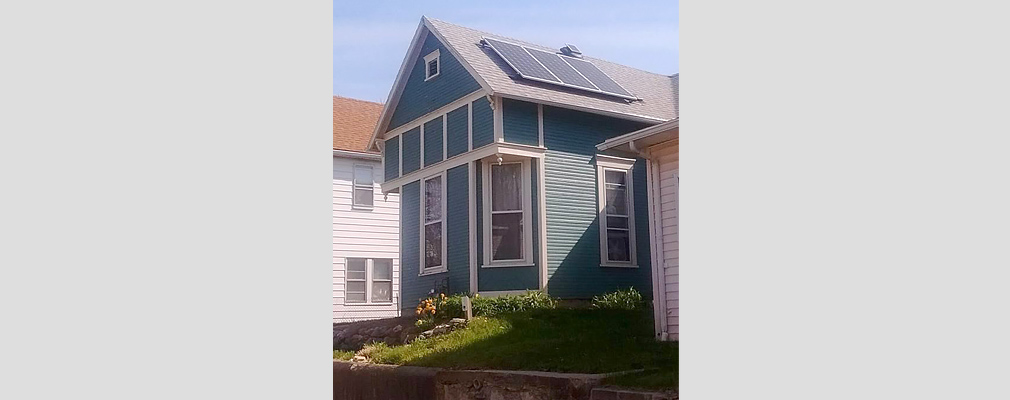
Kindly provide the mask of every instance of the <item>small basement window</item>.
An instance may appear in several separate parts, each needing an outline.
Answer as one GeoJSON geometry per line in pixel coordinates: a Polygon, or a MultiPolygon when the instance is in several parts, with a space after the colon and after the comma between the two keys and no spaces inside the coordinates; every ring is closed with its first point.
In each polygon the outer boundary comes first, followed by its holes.
{"type": "Polygon", "coordinates": [[[439,50],[437,49],[424,57],[425,63],[425,81],[429,80],[439,75],[440,69],[439,50]]]}

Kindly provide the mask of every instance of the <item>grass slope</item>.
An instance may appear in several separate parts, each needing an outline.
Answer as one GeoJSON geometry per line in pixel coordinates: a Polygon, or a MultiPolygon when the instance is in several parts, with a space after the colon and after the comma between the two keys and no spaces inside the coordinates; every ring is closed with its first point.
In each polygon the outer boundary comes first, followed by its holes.
{"type": "MultiPolygon", "coordinates": [[[[653,339],[653,327],[650,310],[586,310],[558,309],[554,310],[537,310],[494,317],[478,317],[473,319],[467,328],[437,337],[415,341],[407,345],[394,347],[378,344],[368,349],[368,355],[374,362],[390,364],[438,367],[453,369],[483,369],[530,370],[589,373],[602,373],[644,368],[650,371],[662,371],[661,376],[643,379],[646,384],[661,388],[676,387],[678,349],[676,344],[658,342],[653,339]]],[[[615,383],[633,386],[644,378],[632,379],[615,383]]]]}

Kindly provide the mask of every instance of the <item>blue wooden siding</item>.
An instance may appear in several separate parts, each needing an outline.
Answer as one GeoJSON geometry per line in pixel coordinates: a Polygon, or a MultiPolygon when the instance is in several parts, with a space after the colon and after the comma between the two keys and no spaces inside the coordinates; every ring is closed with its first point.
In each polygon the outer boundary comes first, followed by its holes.
{"type": "Polygon", "coordinates": [[[468,186],[469,176],[467,163],[447,170],[446,175],[447,188],[446,210],[447,235],[448,293],[469,293],[469,193],[468,186]]]}
{"type": "Polygon", "coordinates": [[[443,121],[441,115],[433,120],[429,121],[424,124],[424,167],[438,162],[443,161],[443,121]]]}
{"type": "Polygon", "coordinates": [[[465,105],[455,110],[451,111],[446,115],[447,133],[447,152],[446,159],[468,151],[468,117],[469,107],[465,105]]]}
{"type": "Polygon", "coordinates": [[[539,136],[537,104],[533,103],[509,99],[503,99],[503,137],[505,142],[511,143],[531,145],[535,146],[539,145],[539,136]]]}
{"type": "Polygon", "coordinates": [[[384,165],[384,175],[385,181],[399,177],[399,137],[390,140],[386,140],[383,155],[385,164],[384,165]]]}
{"type": "Polygon", "coordinates": [[[402,172],[404,175],[417,170],[420,168],[420,126],[407,132],[402,135],[402,163],[403,161],[402,172]]]}
{"type": "Polygon", "coordinates": [[[420,252],[419,248],[420,238],[420,187],[419,180],[403,185],[400,200],[401,223],[400,248],[400,274],[401,280],[400,309],[407,309],[416,307],[418,300],[427,290],[422,288],[422,283],[418,278],[420,252]]]}
{"type": "Polygon", "coordinates": [[[411,67],[409,76],[391,117],[387,130],[392,130],[452,102],[468,94],[480,89],[480,85],[441,42],[432,34],[426,33],[420,51],[411,67]],[[439,51],[440,74],[434,78],[425,82],[425,66],[424,57],[438,48],[439,51]]]}
{"type": "Polygon", "coordinates": [[[472,145],[474,149],[492,143],[494,139],[493,125],[494,125],[493,111],[489,102],[485,97],[472,102],[472,145]]]}
{"type": "Polygon", "coordinates": [[[547,148],[545,160],[545,190],[547,227],[548,291],[553,296],[569,298],[586,298],[619,288],[634,286],[647,297],[651,297],[651,269],[650,265],[647,206],[644,160],[639,160],[633,171],[638,269],[600,267],[600,252],[596,169],[593,159],[596,152],[595,145],[609,138],[643,128],[644,124],[544,105],[543,110],[545,144],[547,148]]]}

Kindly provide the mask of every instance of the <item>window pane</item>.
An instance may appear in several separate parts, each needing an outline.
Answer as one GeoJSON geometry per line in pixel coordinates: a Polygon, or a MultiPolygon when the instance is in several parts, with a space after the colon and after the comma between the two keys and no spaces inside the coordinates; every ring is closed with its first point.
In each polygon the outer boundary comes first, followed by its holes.
{"type": "Polygon", "coordinates": [[[366,269],[366,259],[347,259],[347,280],[364,280],[366,277],[365,273],[366,269]]]}
{"type": "Polygon", "coordinates": [[[373,206],[373,200],[374,198],[373,191],[370,187],[369,189],[354,189],[354,205],[359,206],[373,206]]]}
{"type": "Polygon", "coordinates": [[[428,75],[429,77],[438,73],[438,60],[437,58],[432,60],[428,63],[428,75]]]}
{"type": "Polygon", "coordinates": [[[354,293],[365,293],[365,282],[361,281],[350,281],[352,282],[347,282],[347,286],[345,292],[349,294],[354,293]]]}
{"type": "Polygon", "coordinates": [[[628,217],[607,217],[607,228],[623,228],[625,229],[629,228],[628,217]]]}
{"type": "Polygon", "coordinates": [[[441,202],[441,196],[442,192],[441,187],[441,177],[437,177],[425,182],[425,222],[431,221],[440,220],[442,211],[441,202]]]}
{"type": "Polygon", "coordinates": [[[610,184],[615,184],[624,185],[626,177],[626,172],[619,171],[615,171],[607,170],[605,173],[605,183],[610,184]]]}
{"type": "Polygon", "coordinates": [[[521,164],[506,164],[499,166],[493,163],[491,167],[492,203],[492,211],[504,211],[521,210],[522,191],[521,186],[521,173],[522,169],[521,164]]]}
{"type": "Polygon", "coordinates": [[[365,302],[365,292],[359,293],[346,293],[345,302],[348,303],[361,303],[365,302]]]}
{"type": "Polygon", "coordinates": [[[388,302],[392,301],[391,295],[392,289],[392,282],[375,282],[372,286],[372,295],[371,300],[374,302],[388,302]]]}
{"type": "Polygon", "coordinates": [[[431,224],[425,226],[425,268],[436,267],[441,265],[442,251],[441,230],[442,222],[431,224]]]}
{"type": "Polygon", "coordinates": [[[628,233],[628,231],[616,230],[609,230],[608,228],[607,233],[608,259],[612,261],[630,261],[630,243],[628,233]]]}
{"type": "Polygon", "coordinates": [[[392,275],[391,271],[392,267],[392,261],[388,259],[374,259],[373,262],[373,280],[392,280],[392,275]]]}
{"type": "Polygon", "coordinates": [[[628,214],[627,207],[627,199],[625,187],[620,187],[616,188],[606,188],[606,214],[626,215],[628,214]]]}
{"type": "Polygon", "coordinates": [[[354,172],[354,183],[357,185],[373,185],[372,171],[372,167],[355,167],[354,172]]]}
{"type": "Polygon", "coordinates": [[[523,238],[522,213],[517,211],[517,213],[497,214],[492,215],[492,260],[507,260],[522,259],[523,238]]]}

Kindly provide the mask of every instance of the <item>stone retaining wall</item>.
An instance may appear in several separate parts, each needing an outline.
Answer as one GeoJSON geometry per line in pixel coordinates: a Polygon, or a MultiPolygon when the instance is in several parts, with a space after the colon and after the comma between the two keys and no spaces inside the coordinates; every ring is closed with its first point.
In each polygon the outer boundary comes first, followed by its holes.
{"type": "Polygon", "coordinates": [[[417,336],[421,331],[413,325],[415,318],[411,317],[395,318],[333,324],[333,350],[358,351],[366,344],[378,342],[383,342],[389,345],[398,345],[408,342],[417,336]]]}

